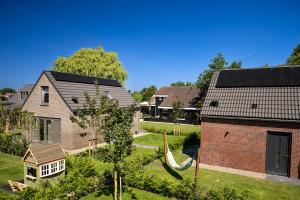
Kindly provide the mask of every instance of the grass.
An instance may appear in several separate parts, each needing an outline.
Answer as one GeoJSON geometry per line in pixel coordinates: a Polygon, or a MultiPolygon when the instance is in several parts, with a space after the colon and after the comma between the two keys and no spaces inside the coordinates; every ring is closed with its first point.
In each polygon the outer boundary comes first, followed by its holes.
{"type": "MultiPolygon", "coordinates": [[[[125,200],[137,199],[150,200],[165,200],[169,199],[169,198],[157,195],[150,192],[145,191],[133,188],[128,188],[127,190],[123,191],[122,195],[122,199],[125,200]]],[[[108,189],[95,192],[83,198],[83,200],[95,200],[93,199],[102,200],[109,200],[113,199],[113,190],[112,188],[108,188],[108,189]]]]}
{"type": "Polygon", "coordinates": [[[8,180],[10,180],[19,181],[23,179],[23,167],[22,158],[20,157],[7,155],[2,153],[0,153],[0,186],[6,185],[8,180]]]}
{"type": "MultiPolygon", "coordinates": [[[[170,123],[166,123],[148,122],[141,122],[141,128],[150,132],[157,133],[163,133],[165,129],[166,130],[168,134],[173,134],[174,128],[174,124],[170,123]]],[[[180,131],[181,135],[186,135],[192,133],[199,133],[200,131],[200,125],[186,125],[182,124],[178,127],[180,127],[180,131]]]]}
{"type": "MultiPolygon", "coordinates": [[[[163,146],[164,143],[163,136],[162,134],[152,133],[150,134],[134,138],[134,143],[139,144],[154,146],[163,146]]],[[[167,140],[169,144],[176,142],[176,141],[184,139],[184,136],[179,136],[167,135],[167,140]]]]}
{"type": "MultiPolygon", "coordinates": [[[[289,200],[300,199],[300,186],[298,186],[282,183],[276,183],[265,180],[258,179],[242,176],[226,173],[214,171],[212,170],[200,169],[200,175],[199,180],[201,184],[209,188],[219,188],[227,186],[235,189],[236,191],[241,192],[245,190],[249,190],[252,191],[256,198],[260,200],[268,199],[289,200]]],[[[156,160],[145,167],[145,173],[149,175],[156,175],[163,179],[167,179],[179,182],[182,178],[191,178],[193,181],[195,170],[194,166],[185,171],[177,171],[170,169],[166,170],[160,160],[156,160]]]]}

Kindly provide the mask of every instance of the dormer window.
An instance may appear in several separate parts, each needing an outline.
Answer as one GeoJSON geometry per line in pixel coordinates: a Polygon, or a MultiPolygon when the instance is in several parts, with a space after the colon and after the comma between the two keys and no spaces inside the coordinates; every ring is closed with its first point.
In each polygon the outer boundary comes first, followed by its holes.
{"type": "Polygon", "coordinates": [[[42,105],[48,105],[49,103],[49,87],[47,86],[42,86],[41,89],[41,101],[42,105]]]}
{"type": "Polygon", "coordinates": [[[214,100],[210,102],[209,106],[212,107],[218,107],[219,102],[216,100],[214,100]]]}
{"type": "Polygon", "coordinates": [[[26,91],[22,91],[20,92],[21,96],[21,100],[25,100],[27,98],[28,94],[28,92],[26,91]]]}

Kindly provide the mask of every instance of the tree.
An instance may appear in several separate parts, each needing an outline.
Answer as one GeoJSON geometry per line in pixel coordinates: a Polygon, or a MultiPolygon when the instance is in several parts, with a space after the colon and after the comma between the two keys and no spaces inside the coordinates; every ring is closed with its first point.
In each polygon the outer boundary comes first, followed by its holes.
{"type": "MultiPolygon", "coordinates": [[[[93,149],[94,151],[97,144],[98,137],[102,134],[103,134],[103,128],[104,124],[105,112],[107,108],[107,104],[108,98],[105,96],[101,96],[100,94],[98,85],[97,84],[95,85],[96,89],[96,96],[93,98],[89,97],[91,96],[86,92],[84,92],[85,98],[85,103],[83,109],[78,109],[75,111],[75,115],[71,116],[70,118],[73,123],[77,123],[81,128],[85,130],[93,136],[91,138],[93,142],[94,141],[92,144],[94,148],[93,149]]],[[[95,153],[93,150],[93,154],[95,153]]]]}
{"type": "Polygon", "coordinates": [[[289,58],[288,58],[286,63],[289,65],[300,65],[300,44],[298,44],[293,50],[293,51],[289,58]]]}
{"type": "Polygon", "coordinates": [[[176,98],[176,101],[172,103],[172,117],[174,125],[174,136],[175,136],[177,131],[175,130],[178,130],[178,118],[182,117],[183,113],[182,111],[183,103],[176,98]]]}
{"type": "Polygon", "coordinates": [[[143,97],[141,93],[139,92],[133,92],[131,95],[135,101],[140,102],[141,102],[143,97]]]}
{"type": "Polygon", "coordinates": [[[132,105],[125,108],[121,108],[118,102],[114,102],[109,99],[107,109],[105,120],[104,133],[104,140],[108,145],[108,147],[104,149],[105,155],[104,161],[107,162],[113,163],[114,185],[114,199],[117,200],[117,191],[118,185],[117,178],[119,173],[120,182],[121,184],[121,172],[127,156],[131,155],[133,148],[133,137],[130,131],[132,124],[134,115],[137,110],[135,105],[132,105]]]}
{"type": "Polygon", "coordinates": [[[151,86],[143,88],[140,92],[142,96],[142,101],[146,101],[148,102],[150,101],[152,96],[154,95],[157,90],[156,86],[155,85],[151,85],[151,86]]]}
{"type": "Polygon", "coordinates": [[[216,70],[219,70],[226,69],[228,63],[226,62],[225,58],[222,54],[218,53],[215,58],[212,59],[210,64],[207,66],[210,68],[204,71],[200,74],[196,83],[197,87],[200,88],[202,94],[205,98],[211,79],[213,74],[216,70]]]}
{"type": "Polygon", "coordinates": [[[3,94],[10,93],[16,93],[16,90],[15,90],[11,88],[2,88],[4,89],[0,89],[0,94],[5,95],[3,94]]]}
{"type": "Polygon", "coordinates": [[[228,69],[240,69],[242,66],[242,62],[240,61],[233,61],[228,67],[228,69]]]}
{"type": "Polygon", "coordinates": [[[72,55],[68,57],[59,57],[55,62],[53,68],[54,71],[70,73],[82,75],[99,77],[113,79],[118,80],[123,86],[128,75],[126,71],[119,60],[117,53],[113,52],[106,52],[101,46],[96,48],[83,48],[76,52],[72,55]]]}
{"type": "Polygon", "coordinates": [[[186,82],[180,81],[175,82],[171,83],[171,86],[193,86],[194,84],[193,83],[188,81],[186,82]]]}

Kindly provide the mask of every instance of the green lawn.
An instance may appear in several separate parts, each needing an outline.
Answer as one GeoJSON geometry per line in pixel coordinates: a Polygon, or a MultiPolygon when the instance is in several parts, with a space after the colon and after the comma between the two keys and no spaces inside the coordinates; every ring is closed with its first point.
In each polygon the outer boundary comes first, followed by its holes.
{"type": "MultiPolygon", "coordinates": [[[[163,133],[164,129],[165,130],[169,133],[167,134],[173,134],[174,126],[172,123],[166,123],[148,122],[141,122],[141,129],[148,130],[146,131],[157,133],[163,133]]],[[[181,135],[186,135],[192,133],[199,133],[200,131],[200,125],[186,125],[182,124],[178,127],[180,127],[180,131],[181,135]]]]}
{"type": "MultiPolygon", "coordinates": [[[[134,138],[134,143],[139,144],[154,146],[163,146],[164,143],[163,136],[162,134],[152,133],[151,134],[138,137],[134,138]]],[[[167,140],[169,144],[176,142],[176,141],[184,139],[184,136],[179,136],[167,135],[167,140]]]]}
{"type": "Polygon", "coordinates": [[[7,154],[0,153],[0,185],[6,185],[8,180],[10,180],[19,181],[23,179],[23,166],[22,159],[21,157],[6,155],[7,154]]]}
{"type": "MultiPolygon", "coordinates": [[[[169,198],[161,196],[145,191],[133,188],[129,188],[125,191],[123,191],[122,195],[122,199],[125,200],[137,199],[144,200],[165,200],[169,199],[169,198]]],[[[95,192],[82,199],[84,200],[95,200],[93,199],[102,200],[109,200],[113,199],[113,192],[112,188],[110,188],[106,190],[100,190],[102,191],[95,192]]]]}
{"type": "MultiPolygon", "coordinates": [[[[296,186],[283,183],[274,183],[269,181],[263,180],[242,176],[226,173],[203,169],[200,169],[200,177],[199,179],[200,183],[207,187],[211,188],[215,188],[227,186],[231,187],[240,192],[244,190],[248,190],[252,191],[255,196],[259,199],[263,200],[268,199],[276,199],[281,200],[288,199],[293,200],[300,199],[300,186],[296,186]]],[[[193,179],[195,171],[194,166],[185,171],[178,171],[168,168],[168,172],[163,166],[161,160],[156,160],[145,167],[145,173],[149,175],[156,175],[164,179],[168,179],[172,180],[177,181],[183,178],[188,178],[188,177],[193,179]]]]}

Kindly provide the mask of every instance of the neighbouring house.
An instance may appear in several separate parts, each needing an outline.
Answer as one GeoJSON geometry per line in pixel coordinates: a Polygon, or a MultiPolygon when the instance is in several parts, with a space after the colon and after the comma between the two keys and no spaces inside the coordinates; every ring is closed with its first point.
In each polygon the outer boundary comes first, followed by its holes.
{"type": "Polygon", "coordinates": [[[300,66],[288,66],[286,67],[231,70],[218,71],[214,73],[201,113],[201,150],[200,157],[201,163],[217,166],[261,173],[264,176],[268,174],[272,174],[290,177],[299,179],[300,163],[300,66]]]}
{"type": "Polygon", "coordinates": [[[65,175],[65,154],[63,150],[59,144],[35,144],[28,149],[23,158],[24,168],[24,183],[27,185],[31,185],[38,182],[42,180],[49,180],[56,179],[65,175]]]}
{"type": "MultiPolygon", "coordinates": [[[[172,105],[174,102],[179,101],[183,104],[182,108],[183,112],[183,116],[180,120],[181,123],[188,123],[197,124],[198,120],[197,113],[199,117],[200,109],[196,105],[199,100],[200,96],[200,91],[197,87],[193,86],[173,86],[169,87],[163,87],[158,90],[153,96],[153,101],[151,104],[150,115],[153,116],[147,120],[163,121],[167,121],[172,122],[172,109],[173,111],[172,105]]],[[[148,104],[144,105],[146,106],[141,105],[141,111],[143,108],[143,112],[147,112],[147,108],[149,108],[148,104]]]]}
{"type": "MultiPolygon", "coordinates": [[[[22,109],[31,112],[33,112],[37,119],[39,128],[33,135],[34,141],[32,142],[43,143],[61,143],[62,148],[70,150],[88,146],[89,142],[93,135],[87,131],[82,129],[75,123],[71,122],[70,117],[79,109],[83,109],[86,101],[84,93],[85,91],[92,97],[96,97],[96,90],[95,81],[97,81],[99,87],[100,95],[106,95],[107,97],[118,101],[121,107],[126,107],[135,102],[130,95],[121,85],[118,81],[114,80],[85,76],[49,71],[44,71],[39,78],[24,104],[22,109]]],[[[132,132],[134,133],[138,133],[138,125],[139,121],[137,112],[133,125],[132,132]]]]}
{"type": "Polygon", "coordinates": [[[34,86],[34,84],[26,84],[9,98],[6,103],[7,107],[11,109],[14,108],[20,108],[24,105],[23,104],[27,98],[31,91],[34,86]]]}

